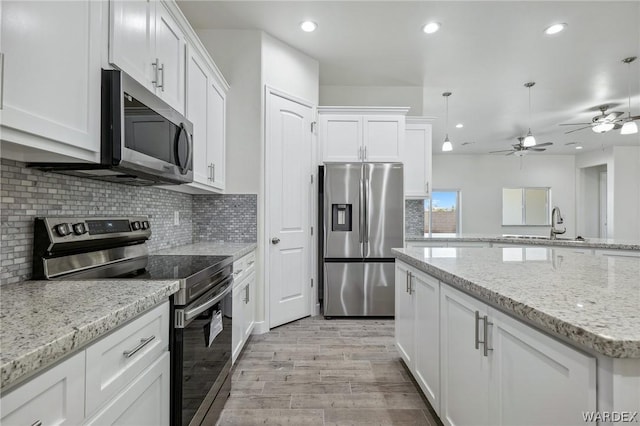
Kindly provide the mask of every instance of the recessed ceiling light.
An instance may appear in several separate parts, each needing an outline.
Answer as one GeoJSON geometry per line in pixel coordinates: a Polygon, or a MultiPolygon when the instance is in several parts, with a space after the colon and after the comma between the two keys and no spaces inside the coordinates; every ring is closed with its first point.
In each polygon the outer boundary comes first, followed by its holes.
{"type": "Polygon", "coordinates": [[[576,150],[580,150],[584,148],[581,146],[576,146],[575,148],[576,150]]]}
{"type": "Polygon", "coordinates": [[[317,26],[317,25],[315,22],[311,21],[305,21],[300,24],[300,27],[303,31],[308,32],[312,32],[316,30],[317,26]]]}
{"type": "Polygon", "coordinates": [[[462,128],[465,126],[461,123],[459,123],[454,127],[458,128],[462,128]]]}
{"type": "Polygon", "coordinates": [[[549,35],[553,35],[558,33],[562,31],[567,27],[567,23],[559,23],[550,26],[544,30],[545,34],[549,35]]]}
{"type": "Polygon", "coordinates": [[[424,25],[422,29],[424,33],[431,34],[435,33],[436,32],[440,29],[441,25],[440,23],[436,22],[432,22],[425,25],[424,25]]]}

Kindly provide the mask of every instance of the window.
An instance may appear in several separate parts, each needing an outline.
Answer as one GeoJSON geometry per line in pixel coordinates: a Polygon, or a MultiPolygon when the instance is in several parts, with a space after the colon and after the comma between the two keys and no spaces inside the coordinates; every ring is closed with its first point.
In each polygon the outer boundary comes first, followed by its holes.
{"type": "Polygon", "coordinates": [[[424,234],[431,236],[448,236],[461,233],[460,220],[460,190],[450,190],[448,191],[433,191],[430,199],[424,199],[424,206],[425,216],[424,223],[424,234]]]}
{"type": "Polygon", "coordinates": [[[521,225],[532,226],[546,226],[550,225],[550,212],[549,208],[550,204],[550,188],[546,187],[542,188],[503,188],[503,203],[502,226],[516,226],[521,225]]]}

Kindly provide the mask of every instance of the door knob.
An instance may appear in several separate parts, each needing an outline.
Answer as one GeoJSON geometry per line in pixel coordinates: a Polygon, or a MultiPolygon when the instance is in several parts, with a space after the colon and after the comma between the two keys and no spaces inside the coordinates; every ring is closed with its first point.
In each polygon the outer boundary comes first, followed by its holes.
{"type": "Polygon", "coordinates": [[[274,245],[279,243],[280,241],[280,239],[276,237],[273,237],[271,241],[274,245]]]}

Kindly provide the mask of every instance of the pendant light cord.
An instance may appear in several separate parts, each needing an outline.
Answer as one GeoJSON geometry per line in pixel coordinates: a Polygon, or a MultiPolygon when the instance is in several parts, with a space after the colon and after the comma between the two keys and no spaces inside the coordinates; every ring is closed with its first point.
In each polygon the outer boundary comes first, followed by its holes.
{"type": "Polygon", "coordinates": [[[445,97],[446,103],[446,123],[445,128],[446,138],[448,138],[448,96],[445,97]]]}
{"type": "Polygon", "coordinates": [[[627,81],[628,89],[628,114],[629,120],[631,117],[631,80],[632,76],[631,71],[631,62],[627,62],[628,68],[628,83],[627,81]]]}
{"type": "Polygon", "coordinates": [[[529,114],[529,131],[530,133],[531,123],[531,86],[528,87],[529,93],[529,97],[528,95],[529,102],[528,100],[529,114]]]}

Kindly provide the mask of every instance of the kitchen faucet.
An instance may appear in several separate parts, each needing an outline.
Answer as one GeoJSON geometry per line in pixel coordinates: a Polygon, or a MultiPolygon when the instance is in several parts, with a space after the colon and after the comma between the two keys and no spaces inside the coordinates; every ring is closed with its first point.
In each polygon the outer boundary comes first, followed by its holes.
{"type": "Polygon", "coordinates": [[[557,223],[558,225],[563,224],[563,220],[560,209],[557,206],[552,209],[551,220],[550,240],[551,239],[556,239],[556,235],[559,234],[564,234],[566,231],[566,226],[563,230],[559,230],[555,228],[556,221],[554,219],[557,211],[557,217],[558,215],[557,223]]]}

